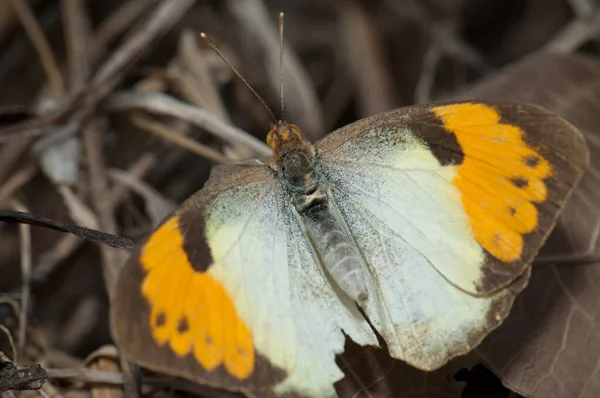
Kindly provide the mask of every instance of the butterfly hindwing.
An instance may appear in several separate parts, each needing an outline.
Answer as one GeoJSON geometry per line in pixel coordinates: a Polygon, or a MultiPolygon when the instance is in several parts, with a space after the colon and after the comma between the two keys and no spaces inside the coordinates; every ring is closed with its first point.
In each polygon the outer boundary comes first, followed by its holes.
{"type": "Polygon", "coordinates": [[[392,355],[422,369],[435,369],[456,355],[467,352],[505,318],[517,293],[525,286],[528,276],[527,267],[552,228],[560,210],[585,168],[588,156],[584,141],[576,129],[561,119],[535,106],[515,103],[496,103],[465,102],[403,108],[359,121],[334,132],[315,145],[319,171],[328,183],[332,203],[338,206],[369,268],[371,298],[365,307],[366,314],[385,339],[392,355]]]}

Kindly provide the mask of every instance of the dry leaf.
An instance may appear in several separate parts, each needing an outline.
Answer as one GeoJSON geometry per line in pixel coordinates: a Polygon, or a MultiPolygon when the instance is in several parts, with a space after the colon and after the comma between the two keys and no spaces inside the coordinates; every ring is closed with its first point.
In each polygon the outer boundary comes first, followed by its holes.
{"type": "Polygon", "coordinates": [[[567,55],[536,54],[503,71],[498,75],[462,94],[459,98],[500,99],[523,100],[540,105],[560,115],[581,129],[589,143],[591,154],[591,166],[568,203],[555,230],[542,251],[544,258],[549,259],[575,255],[572,261],[561,260],[557,265],[535,266],[529,285],[517,299],[509,317],[502,326],[485,339],[477,351],[498,376],[502,378],[507,386],[524,395],[542,398],[574,397],[589,398],[600,396],[600,325],[597,320],[600,313],[600,262],[585,263],[582,259],[598,253],[597,243],[600,224],[600,155],[600,62],[581,56],[567,55]]]}

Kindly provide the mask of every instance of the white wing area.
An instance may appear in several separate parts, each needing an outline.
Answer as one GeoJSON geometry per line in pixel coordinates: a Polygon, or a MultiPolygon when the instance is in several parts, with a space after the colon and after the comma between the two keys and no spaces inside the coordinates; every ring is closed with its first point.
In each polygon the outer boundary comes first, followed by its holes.
{"type": "Polygon", "coordinates": [[[450,182],[454,172],[453,167],[443,167],[428,149],[407,132],[399,132],[407,138],[402,146],[384,148],[370,141],[367,133],[364,139],[347,142],[331,153],[322,153],[319,160],[320,171],[330,184],[331,203],[339,208],[369,267],[369,300],[364,309],[370,320],[386,341],[391,355],[421,369],[432,370],[441,366],[450,358],[469,351],[489,330],[498,325],[508,312],[514,293],[508,289],[503,293],[488,297],[474,297],[454,285],[471,287],[480,276],[480,267],[484,259],[482,250],[467,230],[467,220],[460,202],[460,197],[450,182]],[[349,165],[346,159],[354,159],[349,165]]]}
{"type": "Polygon", "coordinates": [[[428,147],[418,139],[407,129],[390,128],[389,130],[375,129],[354,140],[349,140],[334,151],[320,154],[319,163],[322,172],[331,186],[360,203],[404,241],[403,246],[409,246],[422,255],[448,280],[463,290],[476,294],[478,284],[482,278],[481,267],[485,258],[482,248],[470,233],[468,217],[464,210],[459,190],[451,183],[456,171],[453,166],[442,166],[428,147]],[[382,135],[392,141],[393,137],[402,137],[402,141],[392,145],[386,141],[382,142],[382,135]]]}
{"type": "Polygon", "coordinates": [[[274,388],[277,393],[293,392],[312,397],[335,397],[334,383],[344,376],[335,362],[335,355],[344,351],[345,337],[341,329],[360,345],[377,345],[376,337],[353,303],[336,293],[317,262],[299,222],[281,188],[275,181],[247,184],[221,194],[210,204],[206,224],[206,236],[214,261],[208,272],[221,281],[235,304],[237,311],[251,329],[256,352],[268,358],[272,364],[287,371],[291,375],[274,388]]]}

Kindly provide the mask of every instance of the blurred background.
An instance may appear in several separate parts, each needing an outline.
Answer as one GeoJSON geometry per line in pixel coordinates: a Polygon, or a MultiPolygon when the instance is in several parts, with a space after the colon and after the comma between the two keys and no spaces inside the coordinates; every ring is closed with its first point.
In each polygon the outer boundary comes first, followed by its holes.
{"type": "MultiPolygon", "coordinates": [[[[600,3],[594,0],[175,0],[105,0],[0,0],[0,208],[21,210],[139,240],[184,199],[202,187],[212,166],[270,155],[263,142],[272,119],[262,105],[198,35],[204,31],[279,116],[279,42],[277,28],[278,12],[285,12],[285,83],[286,121],[299,125],[306,139],[315,141],[338,127],[379,112],[407,105],[457,98],[496,98],[529,100],[553,110],[582,129],[592,149],[592,165],[546,248],[542,264],[504,327],[485,341],[478,351],[431,375],[416,371],[378,352],[366,352],[349,344],[347,355],[339,360],[349,370],[338,388],[341,397],[506,397],[520,394],[541,397],[600,397],[597,369],[600,358],[600,332],[596,324],[600,277],[594,258],[598,228],[597,133],[600,122],[600,3]]],[[[0,351],[22,366],[41,362],[52,376],[43,391],[50,396],[121,395],[120,370],[108,327],[108,294],[128,253],[80,241],[72,236],[39,228],[0,224],[0,325],[0,351]]],[[[153,395],[173,395],[173,390],[153,387],[153,395]]]]}

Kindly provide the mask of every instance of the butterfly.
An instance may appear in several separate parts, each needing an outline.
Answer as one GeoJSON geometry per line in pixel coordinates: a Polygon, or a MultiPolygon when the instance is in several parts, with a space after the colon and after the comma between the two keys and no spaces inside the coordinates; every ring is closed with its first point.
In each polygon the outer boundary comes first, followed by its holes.
{"type": "Polygon", "coordinates": [[[337,397],[334,384],[344,376],[334,358],[343,351],[346,336],[361,346],[378,346],[377,333],[384,339],[390,355],[422,370],[436,370],[454,357],[467,353],[506,318],[517,294],[525,288],[531,272],[530,264],[556,222],[557,217],[590,161],[586,143],[575,127],[559,117],[535,105],[515,102],[463,101],[405,107],[366,118],[336,130],[314,144],[303,141],[299,127],[279,119],[266,136],[274,155],[268,161],[214,167],[205,186],[174,211],[138,246],[120,274],[111,308],[112,334],[120,350],[129,359],[150,369],[257,397],[337,397]]]}

